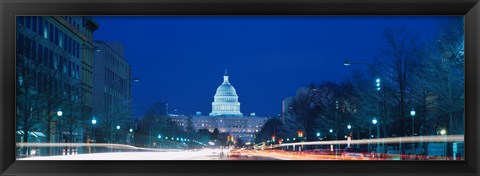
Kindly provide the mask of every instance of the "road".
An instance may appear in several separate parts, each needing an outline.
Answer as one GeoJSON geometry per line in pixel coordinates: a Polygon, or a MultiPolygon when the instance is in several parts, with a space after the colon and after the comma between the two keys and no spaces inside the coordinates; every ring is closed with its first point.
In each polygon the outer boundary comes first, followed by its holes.
{"type": "Polygon", "coordinates": [[[239,157],[227,157],[226,155],[227,151],[224,151],[224,157],[221,157],[222,150],[218,149],[204,149],[200,150],[187,150],[181,151],[177,150],[157,152],[123,152],[105,153],[83,154],[73,155],[51,156],[43,156],[24,158],[19,160],[275,160],[276,158],[265,156],[252,156],[248,157],[247,155],[239,157]]]}

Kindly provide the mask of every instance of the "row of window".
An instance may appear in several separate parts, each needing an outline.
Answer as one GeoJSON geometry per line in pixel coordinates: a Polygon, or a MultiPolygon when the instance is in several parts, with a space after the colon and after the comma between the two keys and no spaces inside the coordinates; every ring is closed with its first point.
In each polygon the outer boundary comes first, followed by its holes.
{"type": "Polygon", "coordinates": [[[76,21],[78,20],[74,20],[74,17],[68,16],[62,16],[66,21],[76,28],[76,29],[81,30],[80,28],[80,24],[76,21]]]}
{"type": "Polygon", "coordinates": [[[69,84],[50,75],[48,75],[35,69],[31,69],[24,66],[18,75],[18,84],[21,86],[25,85],[34,90],[44,93],[48,93],[52,95],[64,93],[60,96],[65,96],[70,95],[71,101],[78,101],[80,93],[80,88],[69,84]]]}
{"type": "Polygon", "coordinates": [[[215,102],[238,102],[238,98],[215,98],[215,102]]]}
{"type": "Polygon", "coordinates": [[[18,48],[18,54],[22,55],[31,60],[38,65],[42,65],[54,70],[61,70],[65,74],[72,78],[79,79],[80,66],[66,58],[66,57],[59,54],[44,46],[40,43],[38,43],[23,35],[19,33],[17,40],[18,48]]]}
{"type": "Polygon", "coordinates": [[[113,113],[114,112],[119,115],[122,116],[127,115],[129,111],[128,104],[122,103],[123,101],[124,103],[126,98],[122,98],[117,96],[114,96],[106,94],[105,96],[104,94],[104,112],[109,112],[113,113]]]}
{"type": "Polygon", "coordinates": [[[119,76],[118,74],[105,67],[104,69],[105,73],[105,84],[106,86],[116,90],[122,94],[126,95],[128,91],[127,92],[128,88],[129,84],[128,85],[128,80],[119,76]]]}
{"type": "Polygon", "coordinates": [[[110,52],[106,51],[105,52],[105,56],[106,62],[107,60],[109,64],[114,66],[118,68],[122,73],[127,74],[128,67],[129,66],[120,61],[123,60],[123,59],[115,57],[115,55],[110,52]]]}
{"type": "Polygon", "coordinates": [[[213,106],[213,110],[216,111],[239,111],[240,109],[240,107],[238,106],[232,106],[220,105],[218,106],[213,106]]]}
{"type": "Polygon", "coordinates": [[[39,16],[19,16],[17,19],[17,23],[31,30],[35,33],[54,44],[54,45],[64,49],[64,51],[78,58],[80,57],[80,43],[67,34],[56,26],[51,23],[43,17],[39,16]]]}

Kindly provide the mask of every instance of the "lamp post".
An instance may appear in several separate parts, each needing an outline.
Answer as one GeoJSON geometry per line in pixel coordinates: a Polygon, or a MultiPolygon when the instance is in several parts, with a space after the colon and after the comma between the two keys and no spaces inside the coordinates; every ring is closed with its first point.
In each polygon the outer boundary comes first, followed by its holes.
{"type": "Polygon", "coordinates": [[[379,130],[379,124],[377,119],[376,118],[375,116],[372,121],[372,124],[376,125],[377,135],[376,134],[377,142],[377,157],[379,156],[380,152],[379,136],[380,131],[379,130]]]}
{"type": "MultiPolygon", "coordinates": [[[[62,143],[63,139],[63,137],[61,125],[61,117],[63,114],[63,113],[60,108],[57,112],[58,120],[58,128],[59,138],[58,136],[59,143],[62,143]]],[[[63,150],[62,148],[61,154],[63,155],[63,150]]]]}
{"type": "Polygon", "coordinates": [[[160,141],[162,139],[162,135],[160,134],[159,133],[157,137],[159,141],[158,144],[159,144],[158,146],[159,148],[161,144],[160,141]]]}
{"type": "Polygon", "coordinates": [[[129,139],[128,140],[131,145],[133,144],[134,146],[134,136],[133,129],[132,126],[129,130],[130,134],[128,136],[129,139]]]}
{"type": "Polygon", "coordinates": [[[95,133],[93,132],[95,132],[94,128],[96,123],[97,123],[97,121],[95,117],[94,115],[91,121],[92,125],[92,143],[95,143],[95,133]]]}
{"type": "Polygon", "coordinates": [[[412,107],[412,111],[411,109],[410,114],[412,118],[412,136],[414,136],[414,118],[416,114],[416,112],[412,107]]]}
{"type": "MultiPolygon", "coordinates": [[[[95,143],[95,135],[94,131],[96,131],[94,129],[95,125],[97,122],[96,118],[95,117],[94,115],[91,121],[92,125],[92,143],[95,143]]],[[[93,151],[95,152],[95,147],[93,147],[93,151]]]]}
{"type": "Polygon", "coordinates": [[[447,131],[444,129],[443,128],[440,132],[440,135],[444,136],[444,154],[446,160],[447,157],[447,131]]]}
{"type": "Polygon", "coordinates": [[[115,139],[118,145],[119,141],[118,138],[119,134],[118,134],[120,129],[120,125],[118,125],[116,126],[117,132],[114,134],[116,134],[115,137],[115,139]]]}
{"type": "Polygon", "coordinates": [[[320,132],[317,132],[316,135],[318,139],[319,141],[320,139],[320,132]]]}

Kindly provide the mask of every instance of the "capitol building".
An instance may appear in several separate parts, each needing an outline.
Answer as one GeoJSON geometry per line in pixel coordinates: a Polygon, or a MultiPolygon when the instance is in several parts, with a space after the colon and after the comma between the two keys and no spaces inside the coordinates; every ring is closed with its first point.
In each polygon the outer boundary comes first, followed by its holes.
{"type": "Polygon", "coordinates": [[[230,84],[229,79],[229,75],[228,77],[227,71],[225,71],[225,75],[223,77],[223,83],[217,88],[216,93],[214,96],[214,102],[212,102],[212,111],[209,116],[243,116],[243,115],[240,111],[240,102],[238,102],[238,96],[234,87],[230,84]]]}
{"type": "Polygon", "coordinates": [[[239,97],[234,87],[229,80],[229,76],[226,70],[223,76],[223,81],[217,89],[212,102],[212,110],[207,117],[198,112],[192,118],[193,129],[198,130],[203,129],[207,129],[212,133],[216,127],[220,133],[227,133],[236,139],[240,139],[245,142],[253,142],[256,134],[260,131],[264,124],[269,119],[266,117],[259,117],[255,116],[255,113],[251,113],[247,116],[243,115],[240,107],[239,97]]]}

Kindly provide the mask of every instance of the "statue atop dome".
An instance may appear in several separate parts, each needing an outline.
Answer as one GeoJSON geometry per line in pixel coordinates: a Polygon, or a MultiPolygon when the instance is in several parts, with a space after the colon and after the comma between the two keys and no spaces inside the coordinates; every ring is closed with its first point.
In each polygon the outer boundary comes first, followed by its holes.
{"type": "Polygon", "coordinates": [[[229,83],[228,77],[229,79],[229,77],[227,73],[227,69],[225,69],[224,80],[223,84],[224,83],[229,83]]]}

